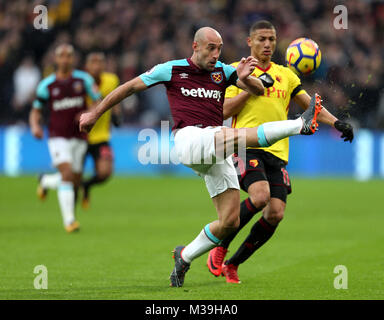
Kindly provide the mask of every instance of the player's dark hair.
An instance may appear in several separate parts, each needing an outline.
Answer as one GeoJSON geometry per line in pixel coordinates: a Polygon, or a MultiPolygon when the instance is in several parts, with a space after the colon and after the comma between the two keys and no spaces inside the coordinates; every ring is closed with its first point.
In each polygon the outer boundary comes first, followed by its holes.
{"type": "Polygon", "coordinates": [[[95,51],[88,53],[88,55],[87,55],[85,60],[86,60],[87,63],[91,58],[95,56],[99,56],[104,60],[105,60],[105,56],[104,52],[100,51],[95,51]]]}
{"type": "Polygon", "coordinates": [[[270,22],[266,20],[260,20],[254,23],[253,23],[250,29],[250,34],[257,30],[262,29],[275,29],[274,25],[270,22]]]}

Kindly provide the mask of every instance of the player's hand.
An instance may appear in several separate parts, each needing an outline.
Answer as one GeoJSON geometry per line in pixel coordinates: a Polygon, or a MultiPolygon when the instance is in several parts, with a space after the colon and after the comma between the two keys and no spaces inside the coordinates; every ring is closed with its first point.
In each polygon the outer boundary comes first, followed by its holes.
{"type": "Polygon", "coordinates": [[[263,74],[262,74],[258,77],[262,82],[265,88],[269,88],[269,87],[273,86],[274,82],[274,80],[269,74],[264,72],[263,74]]]}
{"type": "Polygon", "coordinates": [[[338,120],[334,123],[334,127],[339,131],[342,133],[341,138],[344,138],[344,141],[348,141],[352,142],[352,141],[354,137],[353,128],[349,123],[338,120]]]}
{"type": "Polygon", "coordinates": [[[41,126],[33,126],[32,128],[31,126],[31,131],[33,136],[38,139],[42,139],[44,135],[44,134],[43,130],[41,126]]]}
{"type": "Polygon", "coordinates": [[[238,78],[242,81],[244,81],[247,77],[251,75],[255,68],[258,62],[259,61],[255,58],[251,56],[250,56],[246,58],[242,58],[237,67],[237,72],[238,78]]]}
{"type": "Polygon", "coordinates": [[[90,131],[96,122],[98,118],[95,112],[93,111],[89,111],[91,112],[86,112],[80,115],[79,124],[79,128],[80,132],[90,132],[90,131]]]}

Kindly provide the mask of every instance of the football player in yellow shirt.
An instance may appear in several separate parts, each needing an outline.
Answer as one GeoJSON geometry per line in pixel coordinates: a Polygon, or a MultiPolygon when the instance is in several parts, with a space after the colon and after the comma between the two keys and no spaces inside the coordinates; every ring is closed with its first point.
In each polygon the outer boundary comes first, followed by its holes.
{"type": "MultiPolygon", "coordinates": [[[[247,148],[245,160],[236,155],[234,157],[235,166],[237,166],[241,188],[250,196],[241,203],[240,220],[240,226],[238,230],[223,240],[220,245],[210,251],[207,263],[210,272],[217,276],[223,274],[229,283],[240,283],[237,271],[239,265],[245,261],[259,248],[270,239],[284,215],[287,196],[292,191],[286,166],[288,162],[289,146],[289,139],[285,138],[266,148],[247,148]],[[250,233],[233,256],[228,260],[224,261],[229,245],[243,226],[248,223],[253,216],[262,209],[262,216],[251,229],[250,233]]],[[[276,31],[273,25],[267,21],[260,21],[253,24],[247,42],[253,56],[259,61],[253,73],[253,76],[272,81],[263,81],[265,89],[264,95],[256,97],[234,86],[227,88],[224,105],[224,119],[232,118],[232,128],[253,127],[266,122],[283,120],[287,119],[290,100],[292,100],[304,109],[308,108],[311,98],[302,87],[300,80],[291,70],[284,66],[273,63],[271,59],[276,46],[276,31]]],[[[345,141],[353,141],[353,128],[347,123],[339,120],[324,108],[323,108],[318,117],[319,121],[334,127],[341,132],[345,141]]],[[[231,64],[236,67],[238,62],[231,64]]]]}
{"type": "MultiPolygon", "coordinates": [[[[82,207],[86,209],[89,207],[90,197],[90,188],[95,185],[105,182],[113,173],[113,153],[109,142],[110,138],[110,130],[111,120],[115,125],[119,125],[118,121],[121,110],[118,104],[117,106],[105,113],[97,122],[88,135],[88,148],[87,152],[92,158],[94,162],[95,174],[90,178],[82,182],[83,192],[82,207]]],[[[93,52],[87,55],[85,68],[89,74],[91,74],[95,81],[103,98],[116,88],[119,86],[119,79],[117,75],[113,73],[105,72],[105,55],[100,52],[93,52]]]]}

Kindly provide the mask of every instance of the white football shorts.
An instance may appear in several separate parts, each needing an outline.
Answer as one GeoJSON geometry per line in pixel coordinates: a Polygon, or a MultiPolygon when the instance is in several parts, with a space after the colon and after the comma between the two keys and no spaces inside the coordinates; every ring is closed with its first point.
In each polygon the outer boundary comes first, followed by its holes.
{"type": "Polygon", "coordinates": [[[48,139],[48,146],[53,166],[57,167],[60,163],[70,163],[72,167],[72,171],[76,173],[80,173],[82,172],[84,156],[85,156],[87,149],[87,144],[86,140],[75,138],[53,137],[48,139]]]}
{"type": "Polygon", "coordinates": [[[175,134],[175,151],[181,163],[193,169],[195,173],[202,177],[205,181],[209,193],[212,198],[222,193],[231,188],[240,190],[236,169],[233,164],[232,155],[222,160],[216,159],[215,148],[215,133],[221,130],[224,126],[200,128],[192,126],[188,126],[178,130],[175,134]]]}

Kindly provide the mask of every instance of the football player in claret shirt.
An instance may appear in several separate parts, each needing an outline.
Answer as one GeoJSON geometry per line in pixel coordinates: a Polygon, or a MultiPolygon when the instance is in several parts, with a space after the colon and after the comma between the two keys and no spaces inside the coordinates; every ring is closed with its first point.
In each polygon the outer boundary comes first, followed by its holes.
{"type": "MultiPolygon", "coordinates": [[[[92,186],[105,182],[111,175],[113,171],[113,152],[109,142],[111,134],[110,129],[112,121],[116,127],[119,123],[121,110],[119,104],[111,110],[103,114],[89,133],[88,136],[88,148],[87,152],[92,158],[94,162],[95,174],[82,182],[82,190],[83,192],[82,205],[85,210],[89,207],[90,199],[90,190],[92,186]]],[[[101,52],[92,52],[87,55],[85,70],[94,78],[100,93],[103,98],[105,97],[119,85],[119,79],[116,74],[104,71],[105,67],[105,55],[101,52]]],[[[92,107],[92,101],[87,104],[92,107]]]]}
{"type": "Polygon", "coordinates": [[[49,123],[48,127],[49,133],[48,146],[53,166],[57,168],[60,174],[46,175],[41,176],[39,184],[40,197],[44,197],[48,188],[57,188],[58,199],[64,225],[66,232],[72,232],[79,229],[79,224],[75,218],[75,193],[81,182],[83,161],[84,156],[87,149],[87,134],[79,131],[79,117],[87,108],[86,97],[90,96],[94,102],[102,98],[94,85],[94,80],[88,73],[73,69],[74,51],[72,45],[62,44],[55,49],[56,72],[42,80],[37,87],[36,96],[30,115],[30,125],[32,133],[37,139],[43,139],[42,116],[42,108],[49,108],[49,123]]]}
{"type": "MultiPolygon", "coordinates": [[[[239,265],[248,259],[253,253],[270,239],[284,215],[287,196],[291,191],[291,185],[286,166],[288,162],[289,146],[289,139],[285,138],[268,147],[248,147],[246,151],[246,158],[234,157],[235,165],[238,169],[240,187],[250,196],[241,203],[240,218],[240,226],[234,233],[223,239],[219,246],[211,250],[208,256],[207,264],[211,273],[218,277],[222,272],[228,283],[240,283],[237,271],[239,265]],[[223,264],[229,245],[241,228],[259,211],[262,211],[262,216],[253,226],[248,236],[234,255],[223,264]]],[[[228,88],[225,95],[224,114],[225,119],[232,117],[232,128],[252,127],[257,126],[265,122],[286,120],[288,115],[290,101],[292,100],[305,110],[310,106],[311,98],[302,87],[300,80],[289,68],[273,63],[271,58],[276,46],[276,31],[273,25],[267,21],[258,21],[251,27],[248,42],[252,56],[256,58],[258,62],[252,74],[256,77],[262,77],[268,74],[273,80],[273,84],[265,89],[264,94],[256,97],[241,89],[234,86],[228,88]]],[[[319,121],[334,127],[343,133],[342,137],[346,140],[353,141],[353,129],[349,124],[341,121],[323,108],[318,117],[319,121]]],[[[231,64],[236,67],[239,62],[231,64]]]]}
{"type": "Polygon", "coordinates": [[[220,34],[210,27],[203,27],[196,31],[192,45],[193,53],[191,58],[170,61],[157,65],[147,72],[123,84],[113,91],[94,109],[80,116],[80,130],[89,131],[103,113],[133,93],[144,90],[154,85],[163,84],[166,88],[172,116],[174,121],[173,131],[175,144],[174,149],[181,163],[191,168],[203,178],[218,215],[218,219],[206,225],[192,242],[185,246],[177,246],[174,251],[174,267],[170,275],[171,287],[183,287],[185,274],[189,269],[192,261],[219,244],[221,240],[237,229],[239,223],[240,201],[240,188],[232,158],[233,150],[238,151],[238,146],[243,144],[254,147],[266,147],[287,136],[314,133],[317,125],[316,118],[321,109],[319,96],[312,100],[311,107],[297,119],[266,123],[256,127],[241,129],[223,127],[223,106],[225,90],[229,85],[235,85],[255,95],[264,94],[263,80],[250,76],[258,62],[254,57],[242,58],[236,68],[218,61],[223,43],[220,34]]]}

